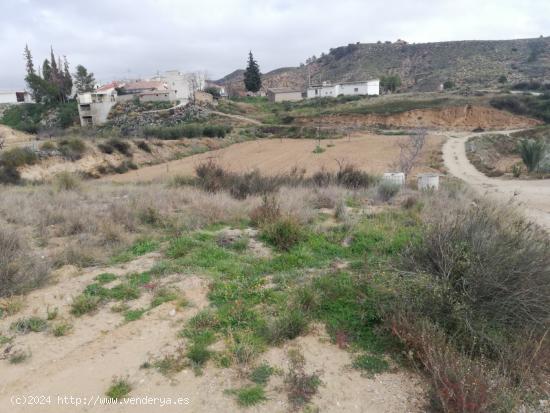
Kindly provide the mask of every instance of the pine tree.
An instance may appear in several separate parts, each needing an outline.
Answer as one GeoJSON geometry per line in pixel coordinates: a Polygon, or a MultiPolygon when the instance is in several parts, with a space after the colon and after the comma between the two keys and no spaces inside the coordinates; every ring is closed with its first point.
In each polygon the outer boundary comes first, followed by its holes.
{"type": "Polygon", "coordinates": [[[33,61],[31,52],[27,44],[24,50],[24,55],[26,62],[26,68],[27,74],[25,78],[27,85],[30,90],[31,95],[34,101],[38,103],[41,101],[43,95],[42,88],[42,80],[39,75],[36,74],[33,61]]]}
{"type": "Polygon", "coordinates": [[[244,74],[244,83],[247,91],[255,93],[259,91],[261,87],[261,75],[258,63],[254,59],[252,52],[249,52],[248,65],[244,74]]]}
{"type": "Polygon", "coordinates": [[[63,92],[65,97],[70,96],[72,92],[73,82],[72,77],[69,70],[69,64],[67,59],[65,55],[64,57],[63,64],[63,92]]]}
{"type": "Polygon", "coordinates": [[[32,55],[28,45],[26,45],[24,51],[24,56],[26,60],[26,65],[27,75],[35,74],[34,63],[33,65],[32,55]]]}
{"type": "Polygon", "coordinates": [[[50,80],[51,82],[51,75],[52,73],[51,66],[48,59],[45,59],[42,66],[42,75],[43,79],[49,82],[50,80]]]}
{"type": "Polygon", "coordinates": [[[75,85],[78,93],[82,93],[89,92],[93,91],[95,81],[93,73],[88,73],[87,69],[81,65],[76,66],[76,73],[74,74],[75,80],[75,85]]]}

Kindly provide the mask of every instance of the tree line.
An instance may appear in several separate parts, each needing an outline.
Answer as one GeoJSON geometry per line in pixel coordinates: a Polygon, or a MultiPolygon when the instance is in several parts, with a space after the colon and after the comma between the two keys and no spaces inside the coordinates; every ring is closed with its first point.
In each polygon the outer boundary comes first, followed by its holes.
{"type": "Polygon", "coordinates": [[[32,96],[33,100],[37,103],[63,103],[68,101],[72,96],[74,87],[77,93],[89,92],[94,91],[95,83],[94,75],[81,65],[77,65],[75,74],[71,74],[69,68],[69,63],[66,56],[55,56],[52,46],[50,50],[50,58],[44,60],[41,68],[35,69],[34,63],[31,51],[26,44],[24,51],[24,57],[26,61],[26,73],[25,80],[32,96]]]}

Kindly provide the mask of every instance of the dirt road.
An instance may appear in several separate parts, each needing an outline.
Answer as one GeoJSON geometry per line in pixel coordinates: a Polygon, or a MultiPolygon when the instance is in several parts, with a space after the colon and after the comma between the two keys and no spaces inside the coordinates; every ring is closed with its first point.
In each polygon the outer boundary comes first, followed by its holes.
{"type": "MultiPolygon", "coordinates": [[[[471,134],[465,134],[457,136],[450,136],[443,148],[443,156],[445,164],[451,174],[463,180],[480,193],[506,202],[511,200],[523,210],[528,217],[550,231],[550,180],[509,180],[498,178],[489,178],[475,168],[469,161],[466,155],[465,144],[471,134]]],[[[511,131],[503,131],[497,133],[511,133],[511,131]]]]}
{"type": "MultiPolygon", "coordinates": [[[[225,148],[191,156],[165,163],[143,168],[120,175],[108,176],[102,179],[107,181],[122,182],[151,181],[178,175],[193,175],[195,166],[208,159],[213,159],[225,168],[238,172],[248,171],[257,169],[266,174],[271,175],[290,171],[293,168],[306,169],[306,173],[311,174],[321,169],[336,170],[339,162],[351,163],[368,172],[379,174],[388,170],[393,162],[398,158],[399,150],[397,143],[408,138],[404,136],[389,136],[366,134],[359,134],[350,138],[321,141],[323,153],[313,153],[318,141],[309,139],[263,139],[235,144],[225,148]]],[[[443,138],[439,136],[430,136],[422,156],[422,165],[414,172],[433,171],[429,166],[431,154],[440,150],[443,138]]]]}

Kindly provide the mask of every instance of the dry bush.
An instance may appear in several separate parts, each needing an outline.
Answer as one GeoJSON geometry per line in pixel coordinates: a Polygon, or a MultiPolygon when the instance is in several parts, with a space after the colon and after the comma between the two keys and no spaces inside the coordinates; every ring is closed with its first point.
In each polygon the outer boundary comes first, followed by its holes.
{"type": "Polygon", "coordinates": [[[0,297],[6,296],[17,293],[23,292],[44,282],[47,276],[49,268],[49,264],[47,260],[35,256],[31,254],[30,249],[22,239],[18,236],[13,228],[0,228],[0,297]]]}
{"type": "Polygon", "coordinates": [[[109,256],[126,247],[142,233],[150,235],[154,232],[172,228],[180,230],[197,228],[217,222],[237,222],[247,218],[250,210],[260,201],[254,197],[240,201],[223,192],[209,193],[192,187],[170,188],[159,185],[127,185],[123,187],[114,185],[82,182],[80,191],[54,191],[50,185],[27,187],[7,187],[0,198],[0,219],[11,223],[20,233],[24,228],[29,237],[34,232],[41,239],[46,255],[50,255],[57,265],[72,264],[83,266],[105,262],[109,256]]]}
{"type": "Polygon", "coordinates": [[[387,311],[392,330],[416,355],[432,377],[441,409],[451,412],[508,411],[531,395],[548,391],[547,379],[550,374],[550,341],[548,334],[550,327],[550,242],[542,230],[519,216],[509,208],[496,206],[487,201],[474,201],[465,193],[455,189],[425,196],[424,225],[419,238],[404,252],[403,261],[406,277],[400,277],[394,286],[397,296],[387,311]]]}
{"type": "Polygon", "coordinates": [[[432,403],[435,410],[452,413],[479,413],[491,411],[507,411],[511,404],[514,404],[514,395],[509,393],[510,385],[506,378],[491,369],[489,365],[471,359],[464,354],[458,351],[454,345],[450,343],[445,333],[439,330],[432,324],[418,318],[418,314],[410,313],[398,313],[393,316],[390,323],[392,333],[404,343],[409,350],[409,356],[427,372],[433,387],[432,403]]]}
{"type": "Polygon", "coordinates": [[[280,207],[276,197],[272,195],[271,196],[265,195],[262,199],[262,204],[253,209],[250,214],[251,223],[256,226],[261,226],[266,223],[273,222],[281,216],[280,207]]]}
{"type": "Polygon", "coordinates": [[[256,170],[250,172],[238,173],[227,171],[211,159],[198,165],[195,169],[197,176],[196,181],[183,180],[183,184],[193,183],[199,187],[209,192],[228,191],[234,197],[238,199],[244,199],[249,196],[266,194],[275,192],[284,187],[318,187],[339,186],[351,189],[357,189],[366,188],[374,184],[378,179],[358,169],[352,165],[341,163],[339,171],[335,173],[322,170],[311,177],[305,177],[305,171],[294,168],[288,172],[267,176],[256,170]]]}
{"type": "Polygon", "coordinates": [[[81,179],[75,174],[65,171],[55,175],[53,183],[54,187],[59,191],[63,191],[74,190],[79,189],[81,184],[81,179]]]}
{"type": "MultiPolygon", "coordinates": [[[[525,220],[510,209],[497,206],[491,203],[479,201],[473,204],[459,203],[426,207],[430,215],[426,217],[427,223],[422,242],[409,249],[407,257],[410,266],[416,270],[432,274],[449,288],[449,292],[470,308],[473,314],[503,326],[518,328],[528,326],[543,328],[548,327],[550,322],[550,242],[543,230],[525,220]]],[[[474,320],[466,313],[468,319],[464,326],[473,326],[474,320]]]]}

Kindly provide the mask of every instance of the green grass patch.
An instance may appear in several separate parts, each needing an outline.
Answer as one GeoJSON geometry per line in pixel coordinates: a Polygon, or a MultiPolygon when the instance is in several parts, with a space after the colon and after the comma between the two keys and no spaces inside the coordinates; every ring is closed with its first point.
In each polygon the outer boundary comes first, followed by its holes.
{"type": "Polygon", "coordinates": [[[117,400],[123,398],[129,394],[132,390],[132,386],[128,380],[123,378],[115,378],[109,388],[105,393],[107,397],[117,400]]]}
{"type": "Polygon", "coordinates": [[[363,354],[355,358],[352,364],[354,368],[364,371],[371,375],[372,375],[384,372],[388,370],[389,366],[388,362],[381,357],[376,355],[363,354]]]}
{"type": "Polygon", "coordinates": [[[81,294],[73,299],[71,306],[71,314],[78,317],[91,312],[96,311],[101,300],[100,296],[96,296],[85,294],[81,294]]]}
{"type": "Polygon", "coordinates": [[[158,249],[160,245],[159,242],[153,240],[147,239],[136,241],[130,248],[114,256],[111,260],[112,264],[118,264],[128,262],[138,257],[154,251],[158,249]]]}
{"type": "Polygon", "coordinates": [[[267,400],[264,387],[257,385],[245,387],[237,390],[229,391],[236,396],[237,402],[240,406],[244,407],[248,407],[256,405],[261,403],[267,400]]]}
{"type": "Polygon", "coordinates": [[[262,363],[261,365],[252,370],[249,376],[250,380],[258,385],[262,385],[262,386],[266,385],[271,377],[276,370],[267,363],[262,363]]]}
{"type": "Polygon", "coordinates": [[[168,288],[166,287],[162,287],[155,291],[153,298],[151,302],[151,307],[155,307],[167,302],[176,300],[176,299],[180,298],[180,294],[177,290],[168,288]]]}
{"type": "Polygon", "coordinates": [[[137,320],[141,318],[142,316],[146,311],[146,309],[140,309],[142,308],[138,309],[134,309],[128,310],[124,313],[124,318],[126,322],[129,322],[137,320]]]}
{"type": "Polygon", "coordinates": [[[98,275],[93,279],[100,284],[106,284],[117,279],[117,276],[115,274],[109,273],[103,273],[98,275]]]}
{"type": "Polygon", "coordinates": [[[70,323],[66,322],[62,322],[58,323],[52,327],[52,333],[55,337],[59,337],[64,336],[68,334],[72,331],[73,327],[70,323]]]}

